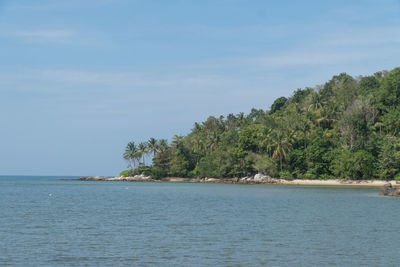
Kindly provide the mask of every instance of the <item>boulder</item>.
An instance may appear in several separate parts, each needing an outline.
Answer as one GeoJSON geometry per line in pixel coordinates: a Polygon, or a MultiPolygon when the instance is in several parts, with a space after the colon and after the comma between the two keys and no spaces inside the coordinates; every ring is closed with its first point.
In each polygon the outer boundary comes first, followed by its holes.
{"type": "Polygon", "coordinates": [[[392,188],[392,184],[390,183],[386,183],[385,185],[384,183],[384,188],[392,188]]]}
{"type": "Polygon", "coordinates": [[[258,175],[257,173],[254,177],[254,181],[257,182],[270,182],[272,178],[269,176],[258,173],[258,175]]]}

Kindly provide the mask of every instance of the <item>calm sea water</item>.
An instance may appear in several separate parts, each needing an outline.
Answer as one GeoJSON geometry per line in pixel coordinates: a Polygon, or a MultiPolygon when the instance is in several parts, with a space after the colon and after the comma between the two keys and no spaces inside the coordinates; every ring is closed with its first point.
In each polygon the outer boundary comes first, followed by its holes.
{"type": "Polygon", "coordinates": [[[150,266],[154,265],[163,266],[322,266],[398,266],[400,261],[400,198],[377,197],[378,189],[305,187],[293,186],[163,183],[58,181],[55,177],[3,177],[0,181],[0,265],[37,266],[150,266]]]}

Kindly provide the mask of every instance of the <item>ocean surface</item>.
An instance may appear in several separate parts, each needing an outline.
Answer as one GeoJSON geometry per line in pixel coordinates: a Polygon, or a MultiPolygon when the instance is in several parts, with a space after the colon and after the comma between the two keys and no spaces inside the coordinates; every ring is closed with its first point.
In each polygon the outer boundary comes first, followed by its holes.
{"type": "Polygon", "coordinates": [[[0,176],[0,266],[230,266],[400,266],[400,198],[378,197],[379,189],[261,185],[113,182],[75,181],[60,181],[55,177],[0,176]]]}

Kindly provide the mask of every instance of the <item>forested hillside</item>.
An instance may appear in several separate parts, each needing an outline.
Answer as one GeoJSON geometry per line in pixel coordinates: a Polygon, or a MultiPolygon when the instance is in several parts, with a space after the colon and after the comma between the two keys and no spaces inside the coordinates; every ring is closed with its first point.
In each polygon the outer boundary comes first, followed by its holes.
{"type": "MultiPolygon", "coordinates": [[[[204,123],[195,123],[190,133],[185,136],[175,136],[169,145],[166,140],[153,140],[136,145],[133,141],[127,145],[124,157],[130,164],[135,173],[140,172],[151,173],[154,178],[165,176],[194,177],[240,177],[260,172],[274,177],[320,179],[336,178],[351,179],[400,179],[400,67],[389,71],[378,72],[370,76],[355,78],[343,73],[334,77],[323,85],[312,88],[298,89],[289,98],[281,97],[276,99],[269,110],[253,109],[247,115],[243,113],[217,117],[209,117],[204,123]],[[153,156],[153,166],[145,167],[145,155],[153,156]]],[[[122,173],[129,176],[133,170],[122,173]]]]}

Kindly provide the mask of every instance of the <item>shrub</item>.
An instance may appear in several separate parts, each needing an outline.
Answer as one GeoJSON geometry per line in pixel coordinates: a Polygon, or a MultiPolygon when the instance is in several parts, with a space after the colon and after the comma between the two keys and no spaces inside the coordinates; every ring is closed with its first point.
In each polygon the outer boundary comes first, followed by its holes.
{"type": "Polygon", "coordinates": [[[127,170],[125,170],[120,173],[119,176],[122,177],[129,177],[133,176],[133,170],[131,169],[127,170]]]}
{"type": "Polygon", "coordinates": [[[334,179],[334,177],[330,175],[326,174],[321,174],[319,177],[319,179],[325,180],[334,179]]]}
{"type": "Polygon", "coordinates": [[[276,177],[278,175],[278,171],[276,162],[271,158],[265,155],[261,155],[252,153],[254,154],[251,154],[252,158],[253,163],[254,161],[253,168],[256,170],[260,173],[262,173],[268,175],[272,177],[276,177]]]}
{"type": "Polygon", "coordinates": [[[311,169],[309,170],[304,174],[304,178],[309,179],[316,179],[317,177],[313,170],[311,169]]]}
{"type": "Polygon", "coordinates": [[[293,177],[293,175],[288,171],[281,171],[279,174],[280,178],[285,179],[292,179],[293,177]]]}
{"type": "Polygon", "coordinates": [[[133,174],[135,175],[139,175],[144,174],[142,175],[150,176],[151,174],[151,168],[148,166],[144,166],[140,167],[134,170],[133,174]]]}
{"type": "Polygon", "coordinates": [[[167,173],[163,168],[157,167],[153,167],[151,170],[151,177],[154,179],[159,179],[165,177],[166,177],[167,173]]]}

